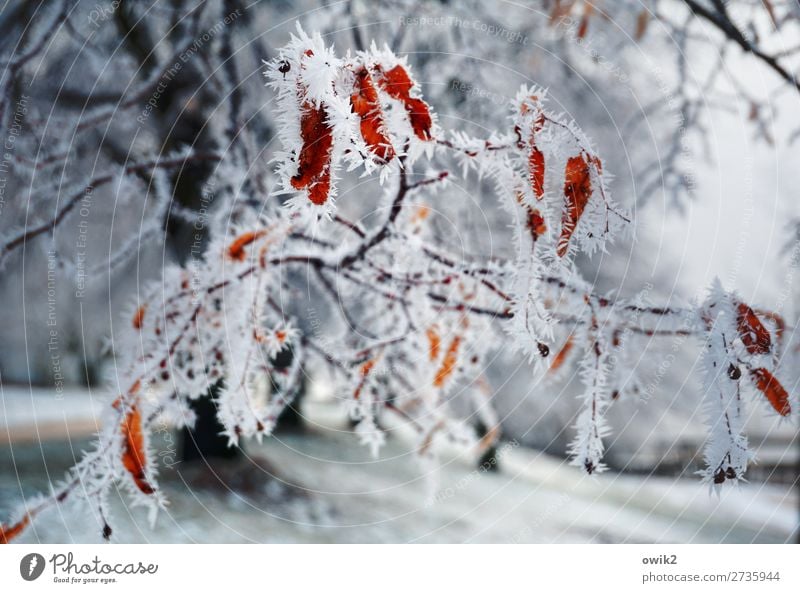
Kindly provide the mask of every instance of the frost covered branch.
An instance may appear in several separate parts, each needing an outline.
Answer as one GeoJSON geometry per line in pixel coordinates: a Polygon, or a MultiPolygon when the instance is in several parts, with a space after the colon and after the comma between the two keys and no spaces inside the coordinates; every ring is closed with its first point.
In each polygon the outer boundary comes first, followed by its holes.
{"type": "MultiPolygon", "coordinates": [[[[258,208],[237,203],[230,218],[215,216],[204,257],[169,266],[130,309],[129,326],[115,346],[118,397],[111,403],[95,447],[50,496],[26,503],[0,532],[0,541],[11,540],[42,510],[71,498],[83,499],[96,511],[105,537],[110,535],[106,497],[117,484],[154,515],[166,503],[157,484],[158,463],[149,439],[157,422],[179,427],[193,424],[191,401],[215,388],[218,416],[230,445],[271,434],[282,411],[292,403],[304,376],[327,368],[335,392],[346,405],[360,440],[376,456],[386,437],[379,420],[384,411],[398,416],[415,429],[419,457],[431,457],[445,440],[480,451],[500,435],[496,416],[489,407],[484,367],[499,349],[515,349],[531,360],[535,380],[573,361],[580,370],[584,403],[569,452],[575,465],[590,474],[603,471],[604,438],[611,432],[606,411],[626,394],[621,376],[634,385],[637,368],[631,357],[656,336],[696,337],[702,345],[709,435],[703,479],[717,486],[742,479],[751,457],[743,431],[743,392],[754,393],[781,416],[791,416],[793,401],[779,382],[783,320],[755,310],[719,285],[713,286],[705,302],[680,309],[654,306],[643,297],[614,299],[597,294],[575,263],[576,255],[610,251],[613,240],[632,225],[632,216],[613,200],[600,154],[576,123],[549,109],[545,90],[523,86],[510,103],[506,126],[483,139],[443,129],[405,59],[376,46],[340,56],[318,36],[299,31],[267,66],[267,83],[275,94],[281,151],[276,154],[271,196],[260,194],[258,208]],[[457,256],[434,230],[435,208],[455,178],[492,185],[500,209],[513,229],[513,258],[457,256]],[[365,220],[351,219],[341,208],[350,197],[338,194],[339,186],[356,171],[376,181],[365,220]],[[308,328],[292,304],[304,292],[317,294],[326,307],[322,327],[308,328]],[[466,393],[481,420],[491,425],[487,436],[477,434],[451,408],[451,399],[466,393]],[[276,355],[291,348],[292,360],[287,369],[276,365],[276,355]]],[[[178,160],[137,165],[143,170],[180,165],[178,160]]],[[[235,134],[237,117],[233,112],[228,133],[235,134]]]]}

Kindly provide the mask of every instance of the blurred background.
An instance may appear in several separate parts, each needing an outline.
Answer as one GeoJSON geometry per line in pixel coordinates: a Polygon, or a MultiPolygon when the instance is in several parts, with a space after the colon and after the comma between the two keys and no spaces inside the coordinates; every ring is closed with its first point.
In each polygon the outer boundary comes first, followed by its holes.
{"type": "MultiPolygon", "coordinates": [[[[48,487],[79,459],[113,393],[107,382],[114,369],[115,330],[131,315],[135,295],[169,263],[202,257],[209,220],[235,217],[238,210],[274,200],[275,100],[261,73],[299,23],[344,53],[383,43],[407,58],[442,127],[483,137],[506,126],[509,103],[522,83],[546,86],[552,109],[566,113],[592,138],[613,177],[612,192],[635,216],[635,233],[580,265],[599,292],[631,296],[647,287],[652,302],[677,307],[700,297],[715,276],[749,303],[784,316],[791,330],[797,323],[799,220],[795,167],[800,160],[800,89],[796,77],[800,47],[800,5],[794,0],[689,0],[375,1],[59,1],[6,2],[0,10],[0,123],[4,143],[0,172],[0,513],[48,487]]],[[[649,346],[639,364],[642,388],[609,410],[608,474],[587,477],[567,464],[566,453],[579,404],[576,368],[535,383],[525,359],[504,351],[487,370],[503,439],[481,460],[454,451],[433,463],[421,464],[399,428],[375,461],[350,433],[348,419],[323,375],[308,374],[304,392],[271,439],[229,450],[219,436],[211,398],[197,402],[198,423],[192,433],[165,428],[157,435],[163,482],[172,505],[153,527],[121,498],[113,501],[117,541],[182,542],[294,541],[687,542],[791,542],[797,538],[800,448],[796,418],[779,419],[758,402],[750,402],[747,434],[759,458],[743,486],[712,495],[696,476],[706,433],[696,372],[698,344],[690,340],[649,346]]],[[[489,188],[477,183],[448,190],[470,196],[470,207],[447,212],[459,241],[475,252],[509,253],[513,247],[482,229],[504,229],[505,218],[489,188]]],[[[54,510],[23,536],[23,541],[95,541],[99,535],[68,507],[54,510]]],[[[374,184],[343,182],[339,207],[355,219],[363,219],[374,184]]],[[[305,331],[316,331],[315,320],[301,313],[305,331]]],[[[787,349],[797,349],[794,331],[787,331],[787,349]]]]}

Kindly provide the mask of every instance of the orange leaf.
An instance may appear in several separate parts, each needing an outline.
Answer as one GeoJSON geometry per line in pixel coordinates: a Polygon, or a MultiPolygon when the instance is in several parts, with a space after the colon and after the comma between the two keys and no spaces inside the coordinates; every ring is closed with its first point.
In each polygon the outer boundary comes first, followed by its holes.
{"type": "Polygon", "coordinates": [[[426,220],[430,216],[431,208],[426,204],[419,204],[415,209],[411,217],[411,222],[415,224],[420,224],[426,220]]]}
{"type": "Polygon", "coordinates": [[[11,540],[19,535],[26,527],[29,523],[31,517],[27,513],[22,519],[13,525],[7,526],[0,524],[0,544],[8,544],[11,540]]]}
{"type": "Polygon", "coordinates": [[[133,318],[132,322],[133,328],[139,330],[142,328],[143,322],[147,307],[146,303],[139,306],[136,311],[133,318]]]}
{"type": "Polygon", "coordinates": [[[427,329],[426,333],[429,343],[429,357],[430,361],[434,361],[438,358],[441,346],[441,340],[435,328],[432,326],[427,329]]]}
{"type": "Polygon", "coordinates": [[[373,358],[368,360],[361,365],[359,372],[362,378],[359,383],[354,393],[354,398],[358,399],[368,376],[371,371],[377,362],[377,358],[373,358]]]}
{"type": "Polygon", "coordinates": [[[362,364],[360,369],[360,373],[362,377],[366,377],[375,365],[377,361],[376,359],[371,359],[362,364]]]}
{"type": "Polygon", "coordinates": [[[434,386],[439,388],[443,386],[445,382],[455,370],[457,361],[457,354],[460,344],[461,338],[457,336],[453,338],[453,339],[443,359],[441,366],[438,371],[434,380],[434,386]]]}
{"type": "Polygon", "coordinates": [[[562,225],[561,234],[557,248],[558,257],[563,257],[567,252],[570,239],[582,215],[591,195],[591,183],[590,166],[585,155],[581,154],[568,160],[565,170],[565,183],[564,188],[565,202],[562,214],[562,225]]]}
{"type": "Polygon", "coordinates": [[[307,101],[303,106],[301,120],[301,135],[303,142],[299,158],[297,174],[291,178],[291,184],[296,189],[308,188],[308,196],[310,201],[317,205],[323,205],[327,201],[330,188],[330,171],[333,140],[332,128],[328,122],[326,112],[323,106],[315,107],[307,101]]]}
{"type": "Polygon", "coordinates": [[[574,345],[573,335],[570,335],[565,342],[561,349],[553,359],[550,365],[549,371],[554,372],[559,369],[563,365],[574,345]]]}
{"type": "Polygon", "coordinates": [[[745,346],[746,350],[751,354],[768,354],[771,350],[771,337],[769,332],[761,322],[753,310],[745,303],[738,304],[737,321],[739,336],[745,346]]]}
{"type": "Polygon", "coordinates": [[[431,139],[432,118],[427,103],[420,99],[411,97],[410,92],[414,85],[406,70],[400,64],[384,73],[379,82],[382,88],[393,98],[402,102],[404,106],[415,134],[420,140],[427,141],[431,139]]]}
{"type": "Polygon", "coordinates": [[[252,231],[246,232],[238,236],[230,245],[227,250],[227,253],[230,258],[236,261],[244,261],[246,256],[245,247],[265,235],[265,231],[261,230],[259,231],[252,231]]]}
{"type": "Polygon", "coordinates": [[[140,412],[134,405],[128,413],[121,427],[124,441],[123,446],[122,461],[125,468],[131,475],[136,486],[145,494],[152,494],[156,491],[148,482],[145,474],[146,458],[140,412]]]}
{"type": "Polygon", "coordinates": [[[532,187],[535,197],[539,200],[543,199],[544,192],[545,170],[545,160],[544,155],[534,143],[529,156],[528,163],[529,173],[532,187]]]}
{"type": "Polygon", "coordinates": [[[383,116],[377,92],[374,85],[372,77],[366,69],[362,67],[356,74],[356,78],[354,91],[351,95],[351,103],[353,110],[360,118],[360,129],[362,136],[370,151],[380,159],[387,162],[394,158],[394,150],[386,133],[383,116]]]}
{"type": "Polygon", "coordinates": [[[765,395],[772,406],[781,416],[789,416],[791,409],[789,402],[789,395],[777,379],[765,368],[759,368],[751,371],[751,376],[754,378],[757,388],[765,395]]]}

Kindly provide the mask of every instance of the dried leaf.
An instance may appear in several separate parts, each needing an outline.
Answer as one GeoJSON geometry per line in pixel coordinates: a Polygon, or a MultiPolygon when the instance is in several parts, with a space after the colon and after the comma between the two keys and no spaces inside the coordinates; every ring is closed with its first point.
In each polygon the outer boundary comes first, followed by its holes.
{"type": "Polygon", "coordinates": [[[418,225],[422,223],[430,216],[431,210],[430,206],[426,204],[418,204],[415,209],[409,221],[413,224],[418,225]]]}
{"type": "Polygon", "coordinates": [[[570,335],[565,342],[561,349],[556,355],[551,362],[549,370],[551,372],[555,372],[561,367],[562,367],[574,345],[574,339],[572,335],[570,335]]]}
{"type": "Polygon", "coordinates": [[[9,526],[0,524],[0,544],[8,544],[13,539],[23,532],[29,523],[30,519],[29,515],[27,513],[22,519],[13,525],[9,526]]]}
{"type": "Polygon", "coordinates": [[[227,250],[228,257],[236,261],[244,261],[246,257],[245,247],[265,235],[265,231],[261,230],[259,231],[252,231],[246,232],[238,236],[230,245],[227,250]]]}
{"type": "Polygon", "coordinates": [[[786,323],[782,316],[772,311],[764,310],[754,310],[759,319],[763,319],[770,320],[775,326],[774,334],[776,343],[776,347],[779,351],[781,348],[782,340],[786,327],[786,323]]]}
{"type": "Polygon", "coordinates": [[[136,311],[133,318],[132,323],[134,329],[141,330],[147,307],[146,303],[139,306],[136,311]]]}
{"type": "Polygon", "coordinates": [[[533,143],[528,162],[528,166],[532,189],[537,200],[541,200],[544,195],[545,169],[545,158],[543,152],[533,143]]]}
{"type": "Polygon", "coordinates": [[[441,340],[439,335],[435,327],[432,326],[427,329],[426,333],[429,343],[429,357],[430,361],[434,361],[438,358],[441,347],[441,340]]]}
{"type": "Polygon", "coordinates": [[[766,397],[776,412],[782,416],[788,416],[791,412],[791,408],[789,402],[789,396],[787,392],[777,379],[765,368],[758,368],[751,371],[751,375],[755,382],[756,386],[766,397]]]}
{"type": "Polygon", "coordinates": [[[442,387],[455,370],[457,361],[457,355],[461,340],[460,336],[456,336],[452,340],[444,357],[441,365],[434,379],[434,386],[438,388],[442,387]]]}
{"type": "Polygon", "coordinates": [[[362,377],[367,377],[370,372],[376,363],[378,359],[370,359],[363,363],[359,371],[362,377]]]}
{"type": "Polygon", "coordinates": [[[640,11],[637,17],[636,28],[634,37],[636,41],[641,40],[645,34],[650,20],[650,13],[648,9],[644,9],[640,11]]]}
{"type": "Polygon", "coordinates": [[[432,120],[428,105],[422,99],[411,97],[410,92],[414,85],[406,70],[401,65],[397,65],[384,73],[379,82],[381,87],[393,98],[402,102],[409,117],[414,133],[420,140],[427,141],[431,139],[432,120]]]}
{"type": "MultiPolygon", "coordinates": [[[[585,154],[581,154],[568,160],[565,170],[565,181],[564,190],[565,202],[562,214],[562,225],[561,234],[557,247],[557,255],[562,258],[567,252],[570,240],[581,217],[592,193],[590,165],[585,154]]],[[[599,162],[594,164],[599,167],[599,162]]]]}
{"type": "Polygon", "coordinates": [[[323,105],[316,107],[307,101],[303,107],[301,119],[301,135],[303,142],[299,158],[297,174],[291,178],[292,187],[299,189],[307,188],[309,200],[316,205],[324,205],[327,201],[330,189],[331,167],[331,161],[333,141],[332,128],[327,120],[327,115],[323,105]]]}
{"type": "Polygon", "coordinates": [[[593,5],[588,2],[585,6],[584,12],[578,29],[577,36],[578,39],[584,39],[588,31],[589,20],[591,15],[593,11],[593,5]]]}
{"type": "Polygon", "coordinates": [[[377,91],[372,78],[367,69],[362,67],[356,74],[355,87],[351,97],[351,103],[354,113],[360,117],[360,129],[362,136],[370,151],[382,161],[387,162],[394,158],[395,153],[385,129],[385,125],[377,91]]]}
{"type": "Polygon", "coordinates": [[[127,414],[122,424],[121,429],[123,436],[123,446],[122,461],[125,468],[130,474],[136,486],[145,494],[153,494],[155,490],[146,479],[146,457],[140,412],[135,405],[127,414]]]}
{"type": "Polygon", "coordinates": [[[354,399],[358,399],[361,393],[366,382],[367,377],[377,362],[378,358],[374,358],[366,361],[360,366],[359,373],[361,378],[354,392],[354,399]]]}
{"type": "Polygon", "coordinates": [[[771,350],[771,337],[769,332],[761,322],[753,310],[745,303],[738,304],[737,321],[739,336],[745,346],[746,350],[751,354],[768,354],[771,350]]]}
{"type": "Polygon", "coordinates": [[[527,227],[534,241],[545,233],[547,229],[544,218],[538,209],[528,206],[527,209],[528,214],[527,227]]]}

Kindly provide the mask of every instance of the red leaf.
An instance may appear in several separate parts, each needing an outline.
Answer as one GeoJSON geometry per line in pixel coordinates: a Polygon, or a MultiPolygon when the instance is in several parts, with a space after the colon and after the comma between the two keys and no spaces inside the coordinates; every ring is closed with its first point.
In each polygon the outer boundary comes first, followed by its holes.
{"type": "Polygon", "coordinates": [[[382,160],[387,162],[394,158],[394,150],[386,133],[383,116],[377,92],[374,85],[372,77],[366,69],[362,67],[356,74],[355,88],[351,96],[351,103],[353,110],[360,118],[360,130],[363,138],[372,153],[382,160]]]}
{"type": "Polygon", "coordinates": [[[320,206],[326,203],[330,192],[331,171],[329,166],[327,166],[322,173],[312,185],[309,189],[308,198],[314,204],[320,206]]]}
{"type": "Polygon", "coordinates": [[[568,160],[565,170],[565,183],[564,188],[565,202],[562,214],[562,229],[557,248],[558,257],[563,257],[567,252],[571,237],[582,215],[592,193],[591,184],[590,164],[585,155],[581,154],[568,160]]]}
{"type": "Polygon", "coordinates": [[[525,205],[524,196],[521,192],[517,192],[516,197],[518,202],[524,209],[527,216],[526,226],[534,242],[542,235],[546,232],[547,229],[545,220],[539,210],[526,204],[525,205]]]}
{"type": "Polygon", "coordinates": [[[29,523],[30,517],[27,513],[20,521],[10,526],[0,525],[0,544],[7,544],[24,530],[29,523]]]}
{"type": "Polygon", "coordinates": [[[590,3],[586,3],[584,7],[584,12],[578,31],[577,35],[578,39],[583,39],[586,35],[588,30],[589,20],[592,15],[594,11],[594,5],[590,3]]]}
{"type": "Polygon", "coordinates": [[[527,206],[528,217],[527,226],[534,240],[545,233],[547,229],[544,218],[538,209],[527,206]]]}
{"type": "Polygon", "coordinates": [[[332,128],[328,122],[325,108],[321,105],[315,108],[309,101],[303,105],[301,120],[301,135],[303,142],[299,158],[297,174],[291,178],[291,184],[296,189],[308,188],[308,196],[310,201],[317,205],[322,205],[327,201],[330,188],[330,169],[333,140],[332,128]]]}
{"type": "Polygon", "coordinates": [[[637,17],[636,28],[634,38],[637,41],[641,40],[645,34],[649,23],[650,17],[650,13],[648,9],[644,9],[640,11],[637,17]]]}
{"type": "Polygon", "coordinates": [[[123,446],[122,461],[125,468],[131,475],[136,486],[145,494],[152,494],[156,491],[148,482],[145,474],[146,458],[140,413],[134,405],[128,413],[121,427],[124,441],[123,446]]]}
{"type": "Polygon", "coordinates": [[[539,200],[543,199],[544,192],[545,170],[545,160],[544,153],[533,143],[528,162],[529,173],[532,187],[535,197],[539,200]]]}
{"type": "Polygon", "coordinates": [[[577,39],[584,39],[588,31],[589,17],[588,12],[583,15],[581,20],[577,34],[577,39]]]}
{"type": "Polygon", "coordinates": [[[393,98],[403,103],[415,134],[420,140],[427,141],[431,139],[432,120],[428,105],[421,99],[411,97],[410,92],[414,85],[406,70],[400,64],[385,72],[379,81],[381,87],[393,98]]]}
{"type": "Polygon", "coordinates": [[[754,378],[757,388],[765,395],[772,406],[781,416],[789,416],[791,409],[789,402],[789,395],[777,379],[765,368],[759,368],[751,371],[751,376],[754,378]]]}
{"type": "Polygon", "coordinates": [[[748,352],[751,354],[768,354],[771,350],[771,337],[769,332],[761,322],[753,310],[745,303],[738,304],[737,321],[739,336],[748,352]]]}

